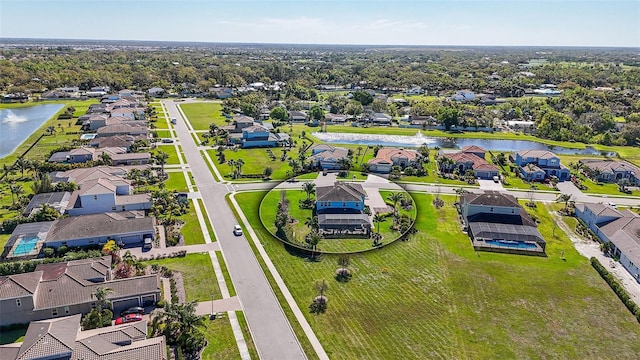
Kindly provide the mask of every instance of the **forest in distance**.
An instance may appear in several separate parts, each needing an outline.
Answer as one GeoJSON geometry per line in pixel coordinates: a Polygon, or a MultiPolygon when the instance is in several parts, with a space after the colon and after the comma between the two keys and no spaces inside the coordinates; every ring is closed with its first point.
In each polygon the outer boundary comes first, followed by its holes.
{"type": "Polygon", "coordinates": [[[95,86],[109,86],[112,90],[131,89],[145,91],[152,87],[160,87],[177,96],[215,97],[214,89],[221,87],[238,89],[257,82],[266,84],[285,83],[281,90],[255,93],[235,92],[234,99],[225,101],[233,108],[259,109],[276,101],[284,102],[288,110],[307,108],[320,100],[331,111],[359,114],[371,107],[394,116],[400,116],[407,112],[411,115],[456,118],[452,123],[468,126],[492,126],[494,119],[535,121],[535,136],[545,139],[614,145],[637,145],[640,137],[640,61],[637,48],[433,47],[255,44],[215,44],[199,43],[88,41],[78,40],[2,39],[0,51],[0,92],[39,94],[58,87],[77,86],[83,91],[95,86]],[[407,96],[408,108],[392,102],[380,103],[379,99],[356,98],[344,95],[351,91],[365,90],[400,98],[411,88],[420,88],[422,96],[407,96]],[[448,101],[448,96],[465,88],[477,94],[487,94],[504,99],[502,103],[486,106],[477,101],[464,103],[448,101]],[[531,91],[548,85],[561,90],[557,96],[543,97],[528,96],[531,91]]]}

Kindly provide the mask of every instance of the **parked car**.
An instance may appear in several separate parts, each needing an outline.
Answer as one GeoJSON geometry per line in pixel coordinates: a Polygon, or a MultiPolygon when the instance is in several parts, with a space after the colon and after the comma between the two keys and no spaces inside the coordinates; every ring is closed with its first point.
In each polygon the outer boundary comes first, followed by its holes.
{"type": "Polygon", "coordinates": [[[493,176],[493,180],[495,183],[499,183],[500,179],[498,176],[493,176]]]}
{"type": "Polygon", "coordinates": [[[142,319],[142,314],[127,314],[126,316],[120,317],[115,320],[115,325],[123,324],[131,322],[141,321],[142,319]]]}
{"type": "Polygon", "coordinates": [[[234,227],[233,231],[234,235],[239,236],[243,235],[242,234],[242,227],[241,229],[240,225],[236,224],[234,227]]]}
{"type": "Polygon", "coordinates": [[[172,118],[171,121],[171,122],[174,126],[177,122],[176,118],[172,118]]]}
{"type": "Polygon", "coordinates": [[[153,242],[152,238],[148,237],[143,239],[143,250],[148,250],[152,249],[153,245],[153,242]]]}
{"type": "Polygon", "coordinates": [[[120,316],[125,316],[129,314],[144,314],[144,308],[140,307],[131,307],[131,308],[124,310],[120,312],[120,316]]]}
{"type": "Polygon", "coordinates": [[[160,141],[162,141],[162,143],[173,143],[174,141],[173,139],[169,138],[164,138],[160,141]]]}

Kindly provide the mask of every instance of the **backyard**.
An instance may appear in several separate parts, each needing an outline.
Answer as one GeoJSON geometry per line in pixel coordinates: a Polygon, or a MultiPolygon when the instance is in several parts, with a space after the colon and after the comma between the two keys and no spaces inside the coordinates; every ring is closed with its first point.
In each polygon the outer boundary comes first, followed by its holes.
{"type": "Polygon", "coordinates": [[[461,232],[456,212],[451,205],[455,198],[443,196],[446,206],[437,210],[431,205],[432,195],[413,194],[419,208],[416,226],[419,232],[409,242],[399,242],[377,251],[351,256],[352,280],[346,283],[334,281],[337,257],[326,255],[318,262],[311,262],[302,257],[293,256],[261,226],[257,209],[265,192],[237,193],[237,200],[303,312],[317,294],[313,285],[316,280],[325,279],[329,285],[327,313],[319,315],[304,314],[332,359],[379,358],[389,359],[460,358],[487,359],[542,358],[634,358],[640,349],[640,326],[603,280],[575,250],[565,234],[555,228],[548,213],[549,209],[540,203],[534,211],[541,221],[539,229],[548,242],[546,258],[488,253],[475,253],[466,235],[461,232]]]}

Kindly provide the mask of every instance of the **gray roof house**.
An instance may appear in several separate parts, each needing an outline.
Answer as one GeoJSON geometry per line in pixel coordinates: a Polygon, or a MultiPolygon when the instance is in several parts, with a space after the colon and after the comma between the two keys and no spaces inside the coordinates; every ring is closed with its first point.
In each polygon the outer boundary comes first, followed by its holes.
{"type": "Polygon", "coordinates": [[[128,180],[111,180],[108,178],[99,178],[97,179],[88,180],[80,184],[80,188],[72,193],[66,211],[72,216],[104,213],[113,211],[149,210],[152,204],[151,197],[149,193],[134,194],[128,180]]]}
{"type": "Polygon", "coordinates": [[[599,181],[606,182],[617,182],[623,179],[628,179],[631,184],[636,184],[640,183],[640,168],[633,164],[626,161],[606,159],[582,159],[578,161],[583,164],[586,172],[589,176],[594,177],[599,181]]]}
{"type": "Polygon", "coordinates": [[[324,144],[318,144],[311,147],[311,153],[310,160],[312,161],[313,165],[324,170],[337,170],[341,169],[340,160],[343,159],[348,159],[348,149],[339,147],[335,147],[330,145],[324,144]]]}
{"type": "Polygon", "coordinates": [[[39,264],[33,272],[0,277],[0,326],[61,317],[78,314],[86,314],[93,308],[97,306],[94,295],[98,287],[107,287],[114,290],[108,297],[112,304],[115,313],[133,306],[140,306],[160,300],[159,278],[157,274],[140,276],[123,279],[112,279],[111,272],[111,256],[106,256],[98,258],[78,260],[62,263],[39,264]]]}
{"type": "Polygon", "coordinates": [[[360,184],[345,182],[336,182],[331,186],[322,186],[316,188],[316,209],[320,231],[326,237],[335,237],[347,234],[352,235],[361,235],[368,237],[371,231],[371,221],[369,215],[364,213],[366,193],[360,184]]]}
{"type": "Polygon", "coordinates": [[[85,331],[80,330],[81,314],[65,317],[31,322],[22,342],[0,346],[0,358],[10,360],[42,359],[99,360],[121,360],[125,359],[166,360],[166,344],[163,336],[147,339],[147,322],[145,321],[85,331]]]}
{"type": "Polygon", "coordinates": [[[544,255],[544,250],[546,246],[546,242],[538,230],[536,224],[519,204],[516,198],[510,195],[494,191],[488,191],[483,194],[466,194],[461,197],[460,208],[464,223],[473,245],[476,250],[521,254],[544,255]]]}
{"type": "Polygon", "coordinates": [[[612,206],[604,204],[593,204],[576,204],[575,210],[576,216],[580,219],[604,242],[610,242],[612,246],[612,252],[623,266],[636,280],[640,281],[640,215],[628,210],[619,210],[612,206]]]}

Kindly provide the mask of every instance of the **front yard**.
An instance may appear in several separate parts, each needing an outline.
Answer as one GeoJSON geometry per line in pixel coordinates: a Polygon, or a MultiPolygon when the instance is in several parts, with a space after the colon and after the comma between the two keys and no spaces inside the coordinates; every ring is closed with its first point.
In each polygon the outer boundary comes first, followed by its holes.
{"type": "Polygon", "coordinates": [[[454,197],[441,196],[447,202],[444,208],[437,210],[432,205],[433,195],[413,194],[419,208],[416,226],[419,232],[409,242],[398,242],[380,250],[351,256],[352,280],[346,283],[334,281],[337,256],[324,255],[320,262],[311,262],[302,257],[292,255],[261,226],[257,210],[265,192],[237,193],[237,200],[300,307],[332,359],[410,359],[457,358],[480,359],[553,358],[577,359],[590,358],[634,358],[640,349],[640,326],[584,257],[580,256],[560,229],[555,229],[546,207],[541,204],[534,210],[541,222],[539,229],[548,242],[546,258],[475,252],[467,236],[461,232],[457,214],[452,205],[454,197]],[[305,311],[317,293],[313,285],[319,278],[328,281],[328,308],[326,314],[312,315],[305,311]]]}

